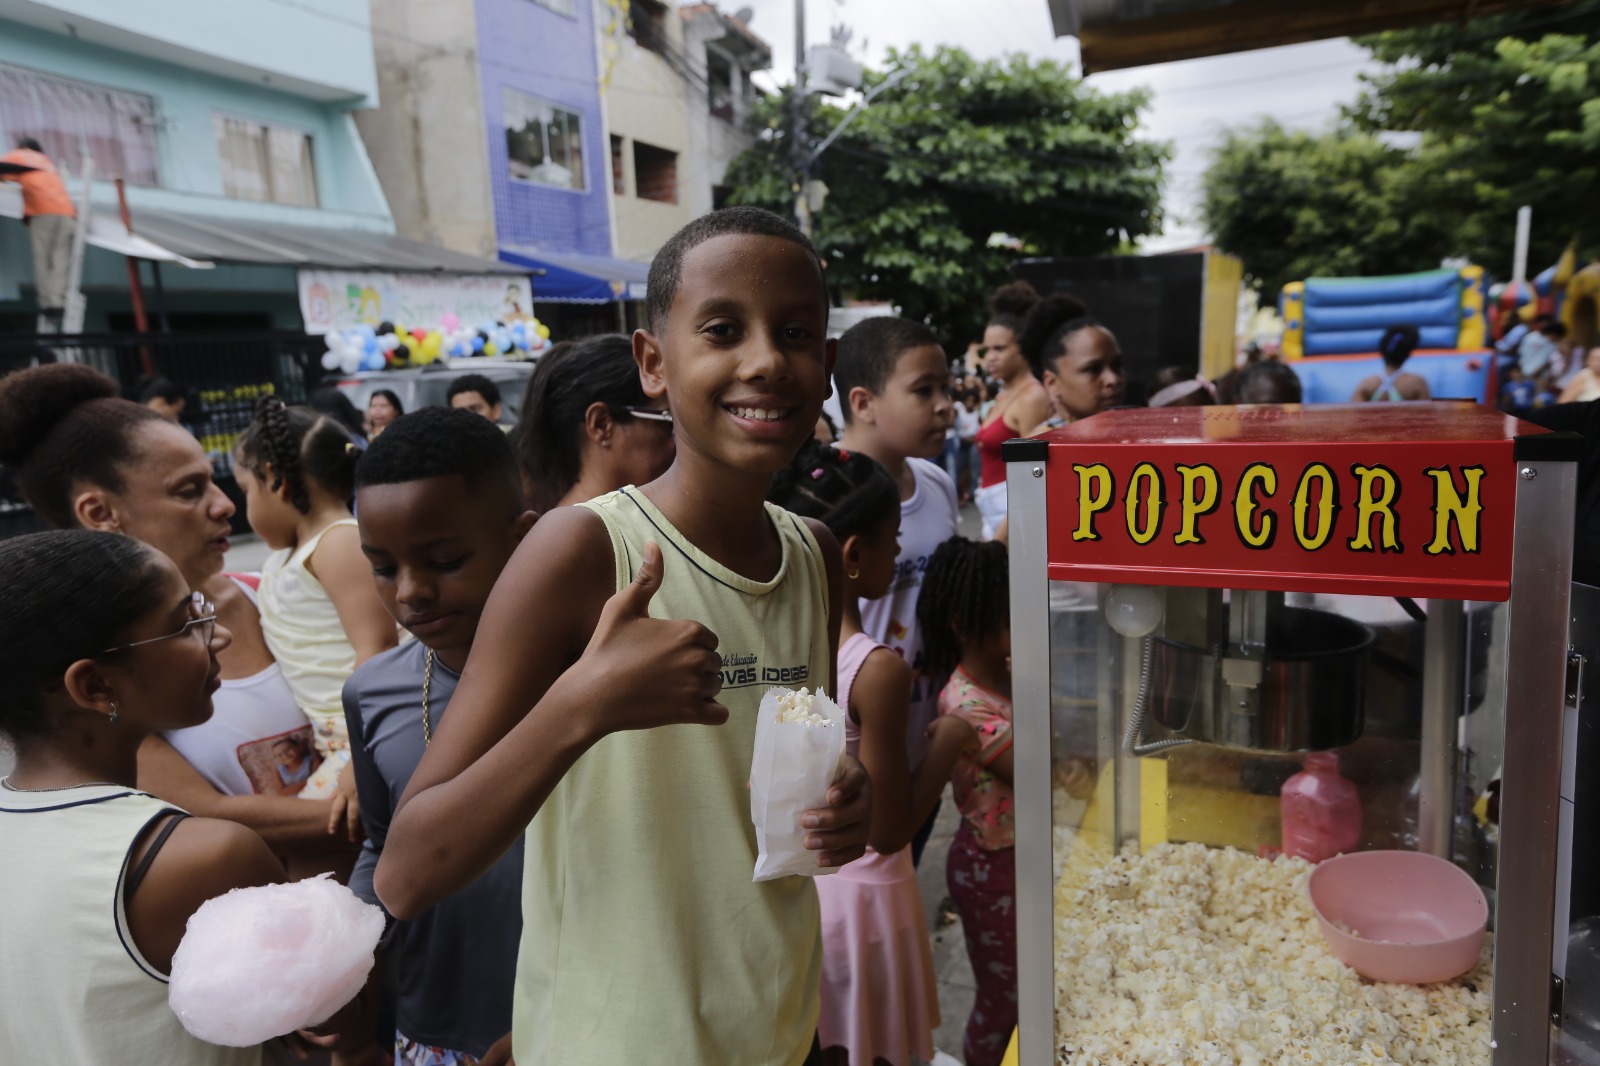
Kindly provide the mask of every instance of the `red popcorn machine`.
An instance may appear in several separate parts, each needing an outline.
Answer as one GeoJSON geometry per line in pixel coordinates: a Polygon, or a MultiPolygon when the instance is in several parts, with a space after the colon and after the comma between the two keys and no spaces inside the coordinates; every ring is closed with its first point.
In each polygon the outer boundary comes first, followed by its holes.
{"type": "Polygon", "coordinates": [[[1112,410],[1038,438],[1006,444],[1010,528],[1020,1066],[1423,1062],[1515,1066],[1595,1058],[1563,1059],[1576,706],[1583,659],[1568,646],[1577,442],[1471,403],[1394,404],[1112,410]]]}

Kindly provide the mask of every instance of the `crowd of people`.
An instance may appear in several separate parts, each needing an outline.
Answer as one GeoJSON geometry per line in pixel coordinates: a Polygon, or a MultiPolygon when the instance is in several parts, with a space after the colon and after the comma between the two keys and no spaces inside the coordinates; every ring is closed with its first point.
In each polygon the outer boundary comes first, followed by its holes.
{"type": "Polygon", "coordinates": [[[1500,406],[1507,411],[1521,411],[1559,404],[1589,402],[1600,398],[1600,347],[1585,347],[1570,337],[1564,323],[1552,316],[1540,315],[1529,321],[1517,321],[1496,344],[1500,385],[1500,406]]]}
{"type": "MultiPolygon", "coordinates": [[[[152,384],[127,400],[109,378],[78,364],[34,367],[0,379],[0,459],[52,531],[0,542],[0,665],[10,694],[0,709],[17,767],[0,785],[0,842],[17,861],[0,884],[0,950],[37,962],[7,969],[3,1061],[260,1063],[288,1050],[329,1053],[340,1063],[910,1063],[935,1061],[940,1009],[917,869],[948,785],[961,819],[945,865],[978,988],[961,1047],[968,1066],[996,1066],[1016,1023],[1011,699],[1004,443],[1122,405],[1127,383],[1118,339],[1077,299],[1011,284],[996,292],[982,347],[985,374],[954,378],[937,334],[923,323],[878,316],[829,341],[823,267],[807,238],[757,208],[731,208],[697,219],[665,245],[650,269],[647,330],[556,345],[535,368],[513,428],[492,381],[460,378],[444,406],[408,411],[381,389],[365,411],[264,399],[232,455],[251,526],[272,551],[259,575],[227,570],[231,503],[169,389],[152,384]],[[368,990],[326,1023],[256,1049],[219,1049],[188,1036],[165,1006],[165,976],[189,915],[227,889],[331,873],[391,920],[368,990]],[[825,805],[802,815],[807,847],[830,876],[751,882],[756,849],[747,794],[758,702],[773,676],[833,692],[845,714],[846,753],[825,805]],[[970,498],[983,516],[982,541],[959,535],[960,509],[970,498]],[[820,420],[829,387],[839,392],[842,425],[820,420]]],[[[1175,367],[1148,384],[1151,406],[1299,400],[1294,372],[1267,359],[1215,383],[1175,367]]],[[[1416,336],[1385,337],[1393,368],[1370,391],[1409,395],[1402,366],[1416,336]]]]}

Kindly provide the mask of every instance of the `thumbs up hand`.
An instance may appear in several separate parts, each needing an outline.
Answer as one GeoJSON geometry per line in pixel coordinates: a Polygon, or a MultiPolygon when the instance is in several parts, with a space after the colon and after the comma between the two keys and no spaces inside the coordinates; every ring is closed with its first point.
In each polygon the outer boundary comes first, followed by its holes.
{"type": "Polygon", "coordinates": [[[583,655],[568,674],[583,673],[587,690],[593,694],[599,719],[594,724],[602,734],[669,724],[722,724],[729,712],[715,700],[721,688],[721,661],[716,634],[695,621],[650,618],[649,604],[663,582],[664,562],[660,547],[652,542],[645,546],[644,559],[633,582],[613,595],[606,603],[583,655]]]}

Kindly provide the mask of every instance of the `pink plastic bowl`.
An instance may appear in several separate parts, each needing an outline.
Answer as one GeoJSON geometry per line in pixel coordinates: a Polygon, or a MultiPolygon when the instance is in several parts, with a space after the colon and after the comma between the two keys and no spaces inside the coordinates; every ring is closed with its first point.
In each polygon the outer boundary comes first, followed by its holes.
{"type": "Polygon", "coordinates": [[[1481,890],[1468,874],[1444,859],[1418,852],[1387,850],[1345,854],[1320,863],[1309,878],[1308,891],[1322,933],[1335,956],[1366,978],[1389,983],[1424,984],[1450,980],[1472,969],[1479,957],[1488,917],[1488,905],[1481,890]]]}

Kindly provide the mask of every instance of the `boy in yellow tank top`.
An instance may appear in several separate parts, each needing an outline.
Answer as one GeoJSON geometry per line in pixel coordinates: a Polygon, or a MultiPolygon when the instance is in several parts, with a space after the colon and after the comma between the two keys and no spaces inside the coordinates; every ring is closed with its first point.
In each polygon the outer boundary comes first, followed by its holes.
{"type": "MultiPolygon", "coordinates": [[[[670,401],[678,458],[659,480],[544,516],[517,551],[488,603],[450,712],[414,775],[392,825],[376,875],[377,892],[394,915],[407,918],[470,882],[526,830],[524,918],[514,1009],[514,1052],[520,1066],[608,1066],[636,1062],[798,1066],[813,1054],[821,944],[814,885],[807,877],[752,883],[756,849],[747,792],[759,695],[772,684],[833,688],[843,570],[837,545],[825,528],[763,503],[769,481],[811,434],[827,390],[835,350],[826,338],[827,296],[816,251],[792,225],[762,210],[737,207],[699,218],[667,243],[650,268],[649,329],[633,336],[645,393],[670,401]]],[[[862,854],[870,816],[870,789],[860,764],[848,758],[825,807],[802,817],[820,867],[840,866],[862,854]]]]}

